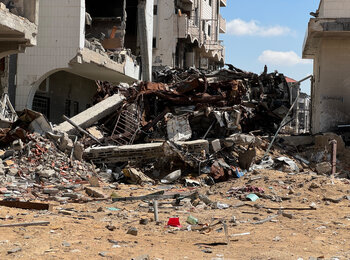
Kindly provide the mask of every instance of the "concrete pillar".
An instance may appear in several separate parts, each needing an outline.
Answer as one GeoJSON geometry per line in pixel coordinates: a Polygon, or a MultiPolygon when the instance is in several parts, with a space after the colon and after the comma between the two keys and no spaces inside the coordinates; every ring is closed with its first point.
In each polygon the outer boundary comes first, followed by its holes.
{"type": "Polygon", "coordinates": [[[141,55],[143,80],[147,81],[151,81],[152,77],[152,52],[153,30],[153,10],[154,0],[139,0],[138,9],[138,32],[141,55]]]}

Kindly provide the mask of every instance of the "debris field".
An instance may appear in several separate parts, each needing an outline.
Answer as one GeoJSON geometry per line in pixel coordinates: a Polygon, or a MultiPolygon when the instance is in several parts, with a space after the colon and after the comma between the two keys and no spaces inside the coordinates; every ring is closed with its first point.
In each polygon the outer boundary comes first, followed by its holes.
{"type": "Polygon", "coordinates": [[[261,75],[243,71],[230,65],[228,69],[214,71],[165,69],[154,74],[154,82],[139,82],[132,85],[97,81],[93,106],[71,118],[63,116],[65,122],[54,126],[40,113],[26,109],[17,115],[5,97],[2,101],[3,107],[1,118],[4,127],[0,129],[0,229],[0,259],[97,259],[101,258],[122,259],[350,259],[350,253],[347,246],[349,240],[350,200],[348,150],[341,136],[334,133],[294,136],[283,133],[283,125],[293,119],[290,112],[293,107],[292,91],[283,74],[264,71],[261,75]]]}

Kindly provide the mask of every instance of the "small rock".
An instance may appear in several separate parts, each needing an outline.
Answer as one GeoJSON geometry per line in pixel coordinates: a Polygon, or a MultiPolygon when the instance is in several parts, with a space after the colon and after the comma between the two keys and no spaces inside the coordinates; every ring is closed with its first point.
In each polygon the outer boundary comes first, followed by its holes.
{"type": "Polygon", "coordinates": [[[138,235],[138,231],[137,228],[133,227],[130,227],[127,232],[127,234],[133,235],[136,236],[138,235]]]}
{"type": "Polygon", "coordinates": [[[62,241],[62,246],[66,247],[70,247],[71,245],[71,244],[65,241],[63,243],[62,241]]]}
{"type": "Polygon", "coordinates": [[[115,226],[111,225],[107,225],[106,227],[109,231],[113,231],[117,228],[115,226]]]}
{"type": "Polygon", "coordinates": [[[281,237],[277,236],[274,238],[273,237],[273,241],[277,242],[281,240],[281,237]]]}
{"type": "Polygon", "coordinates": [[[141,218],[139,223],[142,225],[147,225],[149,222],[149,220],[145,218],[142,219],[141,218]]]}
{"type": "Polygon", "coordinates": [[[317,207],[316,203],[313,202],[308,206],[313,209],[317,209],[317,207]]]}
{"type": "Polygon", "coordinates": [[[72,212],[65,210],[61,210],[57,213],[61,214],[66,215],[72,215],[72,212]]]}
{"type": "Polygon", "coordinates": [[[12,176],[18,175],[17,174],[19,170],[15,168],[11,168],[8,170],[8,174],[12,176]]]}
{"type": "Polygon", "coordinates": [[[99,255],[102,257],[107,257],[108,253],[109,252],[99,252],[99,255]]]}
{"type": "Polygon", "coordinates": [[[6,252],[9,254],[11,254],[16,253],[22,251],[22,248],[21,247],[17,247],[12,249],[11,249],[6,252]]]}
{"type": "Polygon", "coordinates": [[[332,167],[330,163],[328,162],[323,162],[316,165],[316,172],[320,175],[324,175],[328,174],[332,171],[332,167]]]}
{"type": "Polygon", "coordinates": [[[150,259],[149,255],[141,255],[139,256],[131,259],[134,260],[150,260],[150,259]]]}
{"type": "Polygon", "coordinates": [[[287,217],[285,218],[293,219],[293,214],[287,213],[286,212],[282,212],[282,216],[287,217]]]}
{"type": "Polygon", "coordinates": [[[312,182],[309,188],[311,191],[311,189],[315,189],[320,188],[320,184],[319,186],[318,184],[313,182],[313,184],[312,182]]]}

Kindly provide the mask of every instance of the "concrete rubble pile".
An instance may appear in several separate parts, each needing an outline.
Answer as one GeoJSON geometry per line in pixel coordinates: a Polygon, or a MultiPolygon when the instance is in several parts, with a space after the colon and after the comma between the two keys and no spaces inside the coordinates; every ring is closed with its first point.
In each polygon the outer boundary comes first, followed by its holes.
{"type": "MultiPolygon", "coordinates": [[[[129,86],[127,84],[113,85],[107,82],[97,82],[98,90],[94,98],[98,106],[100,101],[104,102],[117,94],[125,97],[116,112],[107,114],[92,127],[85,124],[86,130],[92,134],[104,146],[90,147],[96,144],[96,140],[88,138],[83,141],[87,148],[84,153],[84,158],[98,164],[105,164],[112,168],[117,180],[124,176],[121,166],[126,163],[135,167],[155,179],[161,180],[166,174],[179,170],[184,174],[194,171],[198,174],[208,174],[207,183],[227,180],[231,177],[241,177],[249,169],[255,158],[255,147],[261,144],[261,140],[248,132],[254,131],[258,133],[273,133],[281,121],[286,115],[291,105],[290,91],[284,75],[276,72],[268,74],[267,69],[260,75],[243,71],[232,66],[229,70],[224,69],[219,71],[209,72],[192,69],[185,71],[167,68],[154,74],[155,82],[142,82],[129,86]]],[[[72,133],[75,129],[65,122],[55,129],[72,133]]]]}
{"type": "MultiPolygon", "coordinates": [[[[0,171],[1,195],[7,199],[34,198],[43,200],[72,201],[88,201],[84,189],[85,185],[98,186],[101,181],[116,189],[119,183],[144,184],[170,184],[181,181],[186,186],[211,185],[234,178],[240,178],[247,173],[263,169],[271,169],[297,174],[301,172],[316,172],[321,175],[328,175],[332,169],[330,162],[330,149],[317,154],[329,140],[338,138],[339,147],[343,150],[339,136],[326,137],[326,141],[318,137],[295,137],[301,140],[283,138],[278,138],[272,150],[266,153],[271,139],[263,134],[273,134],[291,106],[290,91],[283,75],[276,72],[269,75],[266,71],[259,76],[255,74],[242,71],[232,66],[229,70],[206,72],[193,69],[182,71],[167,68],[154,75],[156,82],[140,82],[131,86],[124,84],[114,85],[107,82],[97,82],[97,91],[94,106],[71,118],[64,117],[65,122],[53,127],[42,114],[29,110],[25,110],[11,121],[9,128],[2,128],[0,132],[1,158],[0,171]]],[[[107,198],[102,194],[89,190],[88,195],[102,199],[107,198]]],[[[348,177],[342,172],[338,177],[348,177]]]]}

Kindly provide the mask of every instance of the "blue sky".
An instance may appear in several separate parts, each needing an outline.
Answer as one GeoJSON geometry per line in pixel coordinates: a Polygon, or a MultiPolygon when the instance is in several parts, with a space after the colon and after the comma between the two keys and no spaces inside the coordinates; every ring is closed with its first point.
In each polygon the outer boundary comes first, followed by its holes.
{"type": "MultiPolygon", "coordinates": [[[[227,21],[227,33],[220,35],[226,48],[226,63],[230,63],[239,68],[257,73],[262,72],[265,64],[267,65],[270,72],[276,70],[294,79],[299,80],[313,73],[312,60],[302,60],[302,47],[308,23],[310,17],[309,13],[317,10],[319,4],[319,0],[227,0],[227,8],[221,8],[222,15],[227,21]]],[[[310,93],[310,80],[302,84],[302,92],[310,93]]]]}

